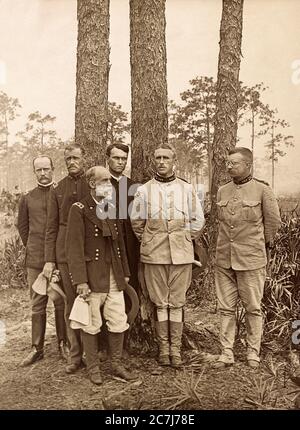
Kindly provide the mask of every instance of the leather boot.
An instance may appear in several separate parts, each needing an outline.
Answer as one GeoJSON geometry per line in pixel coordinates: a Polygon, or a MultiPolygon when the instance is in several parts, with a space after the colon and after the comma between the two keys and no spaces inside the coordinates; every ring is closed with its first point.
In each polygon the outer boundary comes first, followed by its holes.
{"type": "Polygon", "coordinates": [[[68,360],[69,350],[67,339],[66,328],[65,320],[64,315],[64,310],[62,309],[55,309],[55,322],[57,339],[58,343],[58,347],[61,357],[66,361],[68,360]]]}
{"type": "Polygon", "coordinates": [[[166,366],[170,365],[170,352],[169,331],[169,321],[167,320],[165,321],[156,321],[155,324],[156,329],[156,333],[159,349],[158,363],[162,366],[166,366]]]}
{"type": "Polygon", "coordinates": [[[181,367],[183,363],[181,357],[181,343],[183,327],[183,322],[181,322],[169,321],[170,325],[170,349],[171,363],[172,367],[181,367]]]}
{"type": "Polygon", "coordinates": [[[44,342],[46,326],[46,314],[32,314],[32,349],[26,358],[22,361],[21,366],[23,367],[28,366],[40,360],[44,357],[44,342]]]}
{"type": "Polygon", "coordinates": [[[99,366],[98,351],[98,344],[97,335],[93,335],[82,331],[81,335],[82,337],[83,346],[86,356],[86,361],[89,378],[91,382],[97,385],[101,385],[103,381],[101,375],[99,366]]]}
{"type": "Polygon", "coordinates": [[[134,374],[125,369],[122,363],[122,355],[123,349],[124,333],[115,333],[109,332],[108,337],[110,353],[111,365],[111,370],[112,374],[126,380],[136,380],[138,376],[134,374]]]}
{"type": "Polygon", "coordinates": [[[129,330],[126,330],[124,333],[123,349],[122,354],[123,359],[127,360],[130,356],[128,349],[128,342],[129,334],[129,330]]]}

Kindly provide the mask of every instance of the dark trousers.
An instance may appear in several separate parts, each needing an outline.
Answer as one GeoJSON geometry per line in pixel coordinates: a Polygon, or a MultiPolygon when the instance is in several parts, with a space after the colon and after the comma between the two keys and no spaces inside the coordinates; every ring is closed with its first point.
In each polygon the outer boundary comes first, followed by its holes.
{"type": "MultiPolygon", "coordinates": [[[[31,303],[32,309],[32,314],[46,314],[46,310],[48,301],[48,295],[41,295],[36,293],[32,288],[33,283],[34,283],[38,276],[42,271],[42,269],[27,268],[27,280],[30,292],[31,303]]],[[[64,301],[62,297],[61,299],[54,302],[54,306],[56,311],[64,310],[64,301]]]]}
{"type": "Polygon", "coordinates": [[[67,330],[67,334],[70,345],[70,362],[76,364],[80,362],[82,357],[82,344],[81,339],[80,330],[73,330],[70,326],[70,322],[69,318],[73,304],[75,300],[76,296],[76,289],[72,284],[70,279],[68,265],[65,263],[58,263],[57,265],[61,276],[63,289],[67,299],[65,307],[65,318],[67,330]]]}

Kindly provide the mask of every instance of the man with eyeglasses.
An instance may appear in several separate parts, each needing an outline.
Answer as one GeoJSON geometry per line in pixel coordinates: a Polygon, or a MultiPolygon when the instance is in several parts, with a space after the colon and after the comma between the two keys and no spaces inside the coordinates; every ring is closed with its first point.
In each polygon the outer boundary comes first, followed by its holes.
{"type": "Polygon", "coordinates": [[[237,302],[239,297],[246,312],[247,346],[247,363],[252,368],[258,368],[260,360],[259,355],[263,326],[261,304],[266,276],[267,252],[280,225],[280,217],[278,205],[272,190],[265,182],[252,177],[253,154],[249,149],[242,147],[237,147],[229,151],[227,163],[228,172],[233,180],[219,188],[217,199],[219,228],[216,253],[215,280],[220,318],[220,340],[222,352],[214,366],[216,368],[223,368],[234,363],[233,347],[235,339],[237,302]]]}
{"type": "MultiPolygon", "coordinates": [[[[32,348],[30,352],[20,365],[24,366],[28,366],[43,358],[44,352],[44,342],[46,326],[46,312],[48,296],[38,294],[31,288],[34,282],[42,271],[45,263],[44,248],[47,214],[47,206],[50,189],[53,184],[53,173],[54,169],[51,157],[42,155],[37,157],[33,161],[33,168],[37,181],[37,186],[32,190],[22,196],[20,201],[19,208],[17,226],[21,239],[26,249],[26,258],[25,262],[27,270],[27,277],[30,293],[32,312],[32,348]]],[[[64,302],[62,298],[54,301],[55,313],[55,321],[58,343],[60,352],[63,358],[67,359],[67,340],[64,316],[64,302]]]]}

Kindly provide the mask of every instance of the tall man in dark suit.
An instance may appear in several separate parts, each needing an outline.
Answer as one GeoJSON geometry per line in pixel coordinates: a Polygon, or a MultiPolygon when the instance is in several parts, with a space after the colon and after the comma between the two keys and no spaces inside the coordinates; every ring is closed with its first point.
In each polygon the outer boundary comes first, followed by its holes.
{"type": "Polygon", "coordinates": [[[129,213],[138,184],[136,184],[128,177],[123,174],[127,164],[128,158],[129,148],[127,145],[120,143],[115,143],[108,146],[106,151],[108,168],[111,175],[111,182],[115,190],[116,206],[116,214],[121,224],[124,237],[128,260],[131,274],[129,283],[135,288],[138,286],[138,276],[139,246],[138,240],[132,230],[129,213]]]}
{"type": "Polygon", "coordinates": [[[69,317],[76,295],[70,279],[65,250],[65,240],[69,211],[73,203],[82,199],[85,195],[89,193],[89,189],[84,174],[84,157],[83,150],[78,144],[73,144],[66,147],[64,154],[65,161],[69,174],[51,188],[48,204],[48,210],[47,225],[45,243],[45,261],[44,272],[45,276],[49,278],[56,265],[60,272],[64,291],[66,295],[67,299],[65,314],[68,336],[70,344],[70,361],[66,368],[66,373],[73,373],[80,367],[82,356],[82,348],[79,330],[72,330],[70,326],[69,317]]]}
{"type": "MultiPolygon", "coordinates": [[[[24,366],[28,366],[43,358],[44,352],[44,342],[46,326],[46,312],[48,296],[37,294],[31,287],[43,269],[45,261],[44,258],[44,245],[47,215],[47,203],[49,196],[50,189],[53,183],[53,172],[54,168],[51,158],[42,155],[37,157],[33,161],[33,168],[37,181],[37,186],[32,190],[22,196],[19,204],[19,208],[17,226],[21,239],[26,249],[26,258],[27,278],[30,291],[32,314],[32,350],[20,365],[24,366]]],[[[56,330],[59,347],[62,356],[66,359],[67,351],[66,346],[67,342],[64,315],[64,302],[62,298],[54,302],[56,330]]]]}

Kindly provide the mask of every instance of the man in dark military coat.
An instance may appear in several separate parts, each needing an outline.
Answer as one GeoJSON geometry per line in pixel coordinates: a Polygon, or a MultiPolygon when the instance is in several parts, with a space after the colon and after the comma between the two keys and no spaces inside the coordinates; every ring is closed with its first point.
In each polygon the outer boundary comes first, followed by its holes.
{"type": "Polygon", "coordinates": [[[128,329],[127,316],[125,311],[124,290],[130,275],[124,241],[119,222],[115,218],[115,205],[104,205],[111,199],[112,189],[109,171],[101,166],[96,166],[89,169],[85,175],[92,192],[79,202],[73,204],[69,215],[66,239],[66,251],[67,259],[74,290],[88,301],[91,309],[91,319],[90,324],[81,327],[84,350],[86,355],[87,368],[91,382],[101,385],[102,381],[99,365],[97,335],[102,325],[102,316],[99,308],[103,306],[103,317],[106,321],[111,358],[111,370],[113,374],[128,380],[135,378],[123,366],[121,361],[124,336],[124,332],[128,329]],[[107,206],[111,211],[106,211],[107,206]]]}
{"type": "Polygon", "coordinates": [[[82,356],[82,349],[79,330],[72,330],[69,323],[69,317],[76,295],[70,279],[65,250],[65,238],[69,211],[73,203],[82,199],[85,195],[89,193],[89,189],[84,174],[84,168],[83,149],[78,145],[74,144],[66,147],[64,155],[65,161],[69,174],[55,185],[51,188],[48,203],[48,210],[47,225],[45,243],[45,261],[44,272],[45,276],[49,278],[56,265],[59,270],[62,280],[63,288],[67,298],[65,313],[68,334],[68,338],[70,343],[70,358],[69,363],[66,368],[66,373],[73,373],[80,367],[82,356]]]}
{"type": "MultiPolygon", "coordinates": [[[[22,196],[19,204],[19,208],[17,226],[21,239],[26,249],[26,260],[27,276],[30,293],[32,309],[32,350],[22,363],[23,367],[29,365],[43,358],[46,323],[46,309],[49,296],[37,294],[32,288],[34,282],[42,271],[45,263],[44,250],[44,246],[47,215],[47,203],[49,196],[50,189],[53,183],[53,164],[51,159],[47,156],[38,156],[33,161],[33,167],[35,175],[37,179],[37,187],[22,196]]],[[[57,337],[60,351],[64,359],[67,353],[66,342],[67,341],[64,317],[64,302],[62,298],[54,302],[55,310],[55,317],[57,337]]]]}
{"type": "Polygon", "coordinates": [[[132,229],[129,213],[138,184],[136,184],[128,177],[123,174],[127,164],[129,150],[128,146],[121,143],[115,143],[108,146],[106,151],[108,167],[111,175],[111,182],[115,190],[116,208],[116,213],[117,217],[120,221],[122,227],[130,270],[131,274],[129,283],[135,288],[137,288],[138,282],[138,274],[139,250],[139,243],[132,229]]]}

